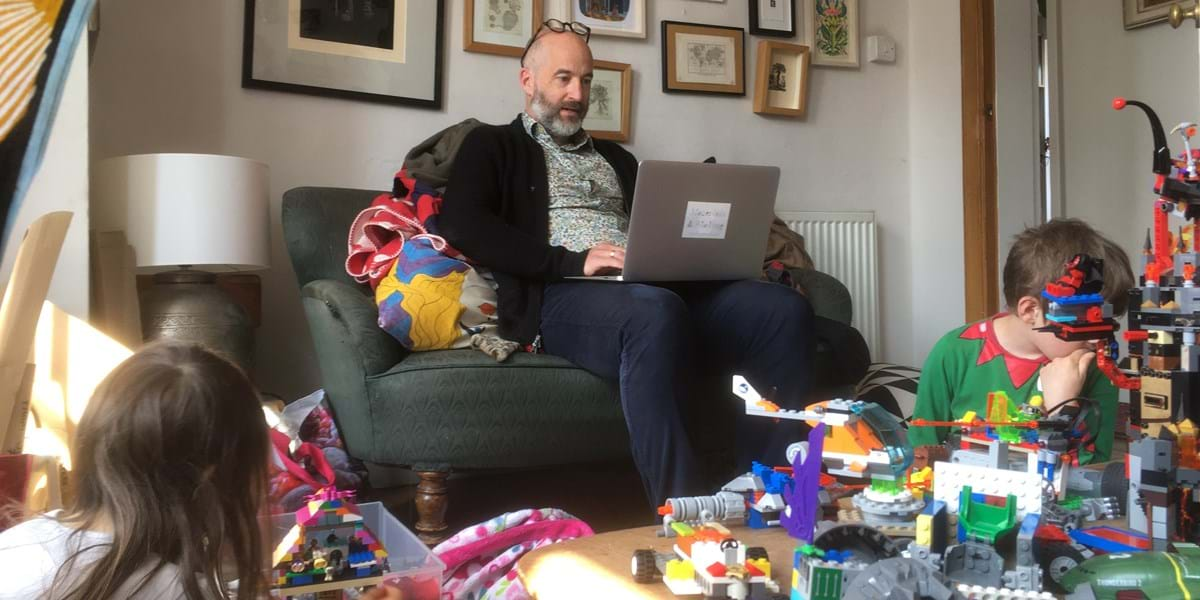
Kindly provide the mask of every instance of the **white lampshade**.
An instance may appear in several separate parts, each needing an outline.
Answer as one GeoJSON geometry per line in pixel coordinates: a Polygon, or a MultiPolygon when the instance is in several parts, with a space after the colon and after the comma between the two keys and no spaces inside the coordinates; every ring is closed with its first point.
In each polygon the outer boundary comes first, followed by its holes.
{"type": "Polygon", "coordinates": [[[122,230],[135,250],[138,268],[190,266],[207,271],[259,270],[269,267],[269,235],[268,168],[264,163],[237,157],[196,154],[145,154],[104,159],[93,167],[92,194],[109,216],[110,226],[122,230]]]}

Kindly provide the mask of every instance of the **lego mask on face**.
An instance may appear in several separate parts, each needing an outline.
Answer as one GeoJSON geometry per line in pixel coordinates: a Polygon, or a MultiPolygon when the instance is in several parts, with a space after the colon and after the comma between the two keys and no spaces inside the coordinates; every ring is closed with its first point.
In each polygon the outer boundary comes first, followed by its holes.
{"type": "Polygon", "coordinates": [[[1064,341],[1055,336],[1052,332],[1035,330],[1047,326],[1047,321],[1040,311],[1036,320],[1031,327],[1031,334],[1033,338],[1033,342],[1043,356],[1049,359],[1054,359],[1068,356],[1079,349],[1095,350],[1096,341],[1078,341],[1072,342],[1064,341]]]}

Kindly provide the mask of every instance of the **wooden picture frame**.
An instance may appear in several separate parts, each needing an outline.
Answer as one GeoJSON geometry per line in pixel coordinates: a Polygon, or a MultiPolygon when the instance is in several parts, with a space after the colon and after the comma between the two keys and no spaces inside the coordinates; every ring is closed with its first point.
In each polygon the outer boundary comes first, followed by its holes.
{"type": "Polygon", "coordinates": [[[806,115],[808,85],[811,55],[809,47],[801,45],[775,41],[763,40],[758,43],[755,87],[753,109],[754,113],[787,116],[802,118],[806,115]]]}
{"type": "Polygon", "coordinates": [[[1124,29],[1129,30],[1160,22],[1166,21],[1171,7],[1179,0],[1123,0],[1123,15],[1124,29]]]}
{"type": "Polygon", "coordinates": [[[630,139],[633,75],[631,64],[596,60],[594,64],[592,84],[589,101],[589,109],[583,126],[592,138],[628,143],[630,139]]]}
{"type": "Polygon", "coordinates": [[[859,0],[803,0],[807,8],[804,20],[811,54],[812,65],[852,68],[859,68],[859,0]]]}
{"type": "Polygon", "coordinates": [[[549,15],[563,20],[578,22],[590,27],[592,36],[610,36],[632,38],[645,38],[647,30],[647,0],[548,0],[556,3],[557,8],[549,15]]]}
{"type": "Polygon", "coordinates": [[[740,28],[671,21],[663,21],[661,26],[662,32],[662,84],[664,93],[704,93],[745,96],[745,58],[744,53],[745,31],[740,28]]]}
{"type": "Polygon", "coordinates": [[[438,109],[442,106],[443,28],[444,0],[373,0],[369,14],[359,2],[349,20],[324,18],[328,4],[314,4],[315,8],[305,8],[311,0],[245,0],[242,87],[438,109]]]}
{"type": "Polygon", "coordinates": [[[797,34],[795,0],[748,0],[749,12],[749,32],[753,35],[790,38],[797,34]]]}
{"type": "Polygon", "coordinates": [[[464,0],[463,39],[463,51],[518,57],[523,54],[525,46],[544,21],[543,0],[504,0],[494,3],[490,0],[464,0]],[[505,12],[499,13],[490,10],[497,7],[505,12]]]}

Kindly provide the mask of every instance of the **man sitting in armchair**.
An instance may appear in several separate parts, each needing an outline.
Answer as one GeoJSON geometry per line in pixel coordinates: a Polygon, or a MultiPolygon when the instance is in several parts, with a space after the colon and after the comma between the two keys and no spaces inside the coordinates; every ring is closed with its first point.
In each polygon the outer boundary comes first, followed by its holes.
{"type": "MultiPolygon", "coordinates": [[[[712,493],[683,425],[682,410],[709,410],[703,406],[688,406],[689,369],[701,349],[729,370],[743,373],[760,390],[776,389],[775,402],[787,408],[801,408],[810,387],[814,312],[805,297],[790,287],[757,281],[709,282],[658,285],[572,281],[564,278],[621,269],[637,170],[636,158],[613,142],[592,139],[581,127],[587,113],[593,66],[587,26],[550,19],[534,33],[522,58],[519,80],[525,95],[525,110],[509,125],[479,127],[470,133],[459,150],[438,221],[439,230],[450,244],[493,273],[497,282],[499,324],[502,336],[567,360],[603,378],[617,381],[635,460],[650,500],[657,504],[669,497],[712,493]]],[[[748,467],[750,459],[782,464],[787,443],[800,439],[795,431],[762,419],[742,419],[738,425],[738,465],[748,467]]]]}

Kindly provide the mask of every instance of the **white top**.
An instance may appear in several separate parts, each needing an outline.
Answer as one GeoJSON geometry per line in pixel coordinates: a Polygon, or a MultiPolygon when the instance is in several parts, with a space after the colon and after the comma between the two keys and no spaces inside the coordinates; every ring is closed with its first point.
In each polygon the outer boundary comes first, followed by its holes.
{"type": "MultiPolygon", "coordinates": [[[[79,531],[63,525],[56,518],[61,512],[56,511],[20,524],[0,533],[0,562],[4,575],[0,580],[0,600],[49,599],[48,592],[55,579],[60,565],[81,548],[95,547],[86,551],[76,560],[71,576],[66,578],[66,587],[60,586],[55,597],[59,597],[80,574],[106,551],[105,545],[111,543],[111,535],[87,531],[79,531]]],[[[183,598],[183,588],[178,582],[178,568],[168,563],[135,595],[119,591],[114,598],[160,599],[183,598]]],[[[146,567],[138,570],[126,585],[129,590],[133,589],[150,568],[146,567]]]]}

